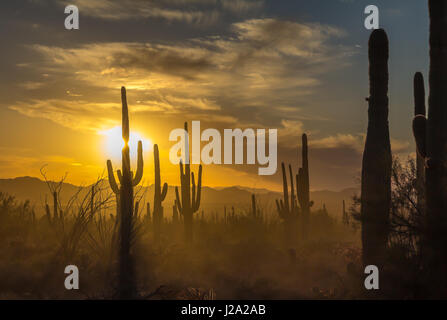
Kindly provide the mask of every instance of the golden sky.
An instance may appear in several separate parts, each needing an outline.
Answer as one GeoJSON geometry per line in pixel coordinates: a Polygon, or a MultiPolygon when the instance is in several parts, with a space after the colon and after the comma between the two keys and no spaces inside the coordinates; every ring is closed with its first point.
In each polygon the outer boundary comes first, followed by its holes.
{"type": "MultiPolygon", "coordinates": [[[[168,152],[173,143],[167,140],[171,129],[182,128],[184,121],[201,120],[202,129],[247,128],[278,128],[278,169],[282,160],[298,169],[301,135],[304,131],[309,134],[311,182],[313,189],[339,189],[354,186],[360,170],[367,107],[364,99],[368,91],[366,48],[369,32],[361,29],[362,20],[357,29],[352,27],[365,1],[307,1],[207,0],[169,0],[163,1],[115,0],[73,0],[68,3],[78,6],[80,13],[80,30],[65,31],[63,9],[67,2],[35,0],[0,3],[3,43],[8,44],[2,51],[0,89],[3,98],[0,104],[0,177],[39,176],[39,170],[44,164],[50,178],[56,179],[68,172],[67,182],[89,184],[105,172],[105,160],[111,157],[116,168],[119,164],[119,138],[116,149],[110,146],[110,135],[104,133],[120,125],[120,86],[126,86],[130,111],[131,130],[145,139],[145,184],[153,184],[153,159],[151,144],[158,143],[161,153],[162,179],[170,184],[179,184],[178,168],[169,163],[168,152]]],[[[421,58],[427,49],[420,45],[408,50],[412,43],[411,37],[395,28],[390,40],[399,39],[399,43],[392,43],[391,70],[403,73],[404,81],[390,80],[391,106],[390,118],[393,150],[405,156],[414,152],[410,129],[412,104],[408,89],[413,71],[426,70],[425,60],[421,58]]],[[[257,176],[257,166],[204,166],[204,183],[209,186],[245,185],[249,187],[278,189],[280,185],[280,172],[273,176],[257,176]]],[[[391,25],[403,16],[412,17],[414,30],[408,24],[406,32],[425,42],[425,35],[418,26],[425,25],[426,16],[413,19],[417,4],[407,12],[395,12],[389,2],[380,2],[386,8],[383,21],[391,25]]]]}

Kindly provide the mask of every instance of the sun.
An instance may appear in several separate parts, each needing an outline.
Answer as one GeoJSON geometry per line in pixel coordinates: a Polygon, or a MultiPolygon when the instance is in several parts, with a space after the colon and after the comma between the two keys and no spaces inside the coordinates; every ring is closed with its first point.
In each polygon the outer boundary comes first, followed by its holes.
{"type": "MultiPolygon", "coordinates": [[[[122,137],[122,130],[121,126],[116,126],[116,127],[98,132],[104,136],[104,151],[107,157],[116,160],[121,160],[121,153],[124,146],[124,141],[122,137]]],[[[152,150],[152,144],[151,140],[145,137],[141,134],[135,131],[130,131],[129,143],[130,153],[131,159],[136,159],[137,155],[137,151],[138,141],[142,141],[143,147],[143,153],[147,152],[152,150]]]]}

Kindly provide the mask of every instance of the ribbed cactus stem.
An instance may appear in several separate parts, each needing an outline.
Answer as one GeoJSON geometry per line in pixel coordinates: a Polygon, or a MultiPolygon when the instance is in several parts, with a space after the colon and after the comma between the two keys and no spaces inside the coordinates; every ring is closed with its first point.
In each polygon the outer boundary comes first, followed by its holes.
{"type": "Polygon", "coordinates": [[[162,203],[165,198],[167,193],[168,187],[167,183],[163,183],[163,190],[161,187],[160,168],[159,151],[158,146],[156,143],[154,146],[154,169],[155,171],[154,198],[153,219],[155,240],[159,242],[161,235],[161,225],[163,221],[163,210],[162,203]]]}
{"type": "Polygon", "coordinates": [[[378,29],[372,32],[369,41],[369,62],[370,94],[368,112],[368,126],[362,164],[361,199],[362,234],[363,254],[363,261],[365,265],[373,264],[380,265],[385,251],[388,238],[391,197],[391,166],[392,162],[388,122],[388,39],[384,30],[378,29]]]}

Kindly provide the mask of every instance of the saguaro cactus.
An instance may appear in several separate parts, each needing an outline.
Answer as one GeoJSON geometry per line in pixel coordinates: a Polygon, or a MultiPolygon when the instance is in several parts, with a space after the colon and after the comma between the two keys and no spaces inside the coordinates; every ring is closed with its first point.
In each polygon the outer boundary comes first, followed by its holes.
{"type": "Polygon", "coordinates": [[[369,41],[369,63],[370,97],[366,99],[369,103],[368,114],[368,126],[362,165],[361,198],[363,261],[365,265],[379,265],[387,243],[389,228],[389,218],[391,195],[391,167],[392,163],[388,121],[388,38],[383,28],[372,31],[369,41]]]}
{"type": "Polygon", "coordinates": [[[289,197],[289,193],[287,180],[287,176],[284,163],[281,163],[283,183],[283,199],[277,200],[276,201],[277,210],[280,217],[284,222],[285,231],[286,239],[286,243],[293,244],[296,234],[296,227],[297,219],[299,214],[299,210],[295,196],[293,177],[292,170],[291,166],[289,164],[289,171],[291,186],[290,199],[289,197]]]}
{"type": "MultiPolygon", "coordinates": [[[[424,157],[421,153],[417,151],[416,156],[416,181],[415,185],[417,194],[417,205],[419,213],[423,213],[425,205],[425,193],[425,161],[424,157]]],[[[425,104],[425,96],[424,81],[422,73],[417,72],[414,77],[414,114],[415,118],[419,116],[425,124],[426,109],[425,104]]]]}
{"type": "Polygon", "coordinates": [[[447,48],[447,5],[446,1],[429,0],[430,32],[429,40],[430,44],[429,96],[428,103],[428,119],[422,114],[416,115],[413,121],[413,129],[419,155],[425,159],[425,213],[424,230],[421,241],[423,260],[429,276],[428,283],[433,294],[441,292],[445,294],[447,282],[445,271],[447,267],[447,153],[447,58],[447,48]]]}
{"type": "Polygon", "coordinates": [[[161,227],[163,220],[163,208],[162,203],[166,196],[168,189],[167,183],[163,183],[163,188],[161,188],[160,168],[159,155],[159,151],[158,146],[156,143],[154,146],[154,163],[155,175],[154,196],[153,219],[155,240],[159,241],[161,234],[161,227]]]}
{"type": "Polygon", "coordinates": [[[302,166],[299,170],[296,176],[297,192],[298,203],[299,202],[302,214],[303,238],[307,238],[308,234],[310,214],[310,207],[312,206],[312,202],[310,200],[310,189],[309,176],[308,153],[308,144],[307,135],[303,133],[302,138],[302,166]]]}
{"type": "Polygon", "coordinates": [[[136,283],[133,257],[131,253],[131,243],[133,236],[133,227],[134,217],[133,213],[134,207],[134,203],[133,187],[139,184],[143,175],[143,166],[142,141],[138,141],[138,154],[137,169],[135,177],[130,169],[129,138],[129,125],[128,110],[126,94],[126,90],[123,86],[121,89],[122,107],[122,136],[125,144],[122,150],[122,171],[117,170],[117,175],[120,183],[119,187],[115,179],[111,161],[107,159],[108,178],[111,189],[117,195],[119,195],[119,233],[120,237],[119,260],[119,294],[121,298],[126,299],[132,298],[136,296],[136,283]]]}
{"type": "Polygon", "coordinates": [[[256,203],[256,198],[255,194],[252,194],[251,199],[251,215],[253,219],[257,219],[259,217],[258,210],[256,203]]]}
{"type": "MultiPolygon", "coordinates": [[[[189,149],[189,145],[186,138],[185,142],[186,146],[185,151],[188,156],[188,160],[185,165],[185,171],[181,160],[179,165],[180,169],[181,195],[180,198],[178,187],[175,188],[176,198],[176,206],[183,216],[185,230],[185,238],[187,242],[192,242],[193,214],[198,211],[200,205],[202,181],[202,166],[199,165],[198,181],[197,188],[196,187],[194,173],[190,171],[189,149]],[[192,188],[190,187],[192,182],[192,188]]],[[[187,124],[185,121],[185,131],[188,132],[187,128],[187,124]]]]}
{"type": "Polygon", "coordinates": [[[49,205],[46,203],[45,205],[46,215],[50,223],[55,222],[55,223],[58,221],[63,219],[63,215],[62,210],[59,210],[58,194],[55,190],[52,194],[53,200],[53,218],[51,217],[51,213],[49,205]]]}

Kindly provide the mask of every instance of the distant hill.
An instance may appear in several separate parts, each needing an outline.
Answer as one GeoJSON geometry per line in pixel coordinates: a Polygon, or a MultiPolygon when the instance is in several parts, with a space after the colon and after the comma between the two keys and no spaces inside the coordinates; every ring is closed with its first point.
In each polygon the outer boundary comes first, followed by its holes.
{"type": "MultiPolygon", "coordinates": [[[[272,191],[265,189],[256,189],[239,186],[221,187],[217,188],[203,187],[201,207],[206,213],[215,212],[222,215],[225,206],[229,213],[233,205],[237,212],[248,211],[251,205],[251,194],[254,192],[257,196],[258,204],[266,211],[276,215],[275,200],[281,197],[281,193],[272,191]]],[[[37,212],[43,212],[43,207],[46,200],[51,204],[51,192],[46,182],[34,177],[18,177],[11,179],[0,179],[0,192],[4,192],[15,196],[18,201],[30,200],[31,204],[35,206],[37,212]]],[[[321,208],[325,204],[330,214],[340,219],[342,212],[342,200],[346,200],[347,210],[351,203],[352,196],[359,191],[354,188],[349,188],[338,192],[326,190],[311,192],[311,198],[314,202],[314,208],[321,208]]],[[[91,186],[80,187],[67,183],[62,183],[60,196],[62,204],[66,202],[79,191],[81,197],[87,193],[91,186]]],[[[141,187],[136,189],[136,195],[140,199],[140,203],[151,203],[151,208],[154,194],[154,185],[147,187],[141,187]]],[[[171,216],[172,212],[172,208],[175,198],[175,186],[169,186],[167,196],[163,203],[166,216],[171,216]]],[[[107,181],[103,181],[103,186],[109,187],[107,181]]],[[[54,186],[55,182],[48,182],[54,186]]]]}

